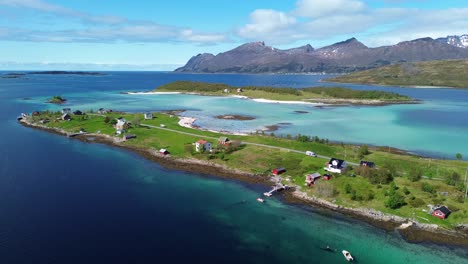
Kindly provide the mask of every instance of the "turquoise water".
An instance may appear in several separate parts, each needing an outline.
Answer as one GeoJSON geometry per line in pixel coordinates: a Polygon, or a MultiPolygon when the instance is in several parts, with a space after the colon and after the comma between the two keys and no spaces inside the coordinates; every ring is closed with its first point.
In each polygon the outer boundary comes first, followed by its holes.
{"type": "MultiPolygon", "coordinates": [[[[249,114],[262,115],[267,121],[283,111],[298,110],[298,106],[259,104],[244,100],[203,97],[181,96],[129,96],[116,93],[142,81],[144,88],[158,79],[153,77],[141,80],[141,73],[118,73],[110,78],[74,77],[70,78],[53,76],[17,81],[0,82],[0,127],[5,136],[0,139],[0,262],[9,264],[24,263],[175,263],[346,263],[341,253],[330,253],[319,248],[329,245],[333,248],[349,250],[360,263],[467,263],[468,253],[467,249],[457,249],[426,244],[411,244],[404,241],[394,232],[385,232],[360,222],[348,219],[338,214],[287,204],[276,196],[262,204],[254,200],[269,187],[221,179],[211,176],[166,169],[129,152],[98,144],[89,144],[21,126],[15,120],[17,113],[52,107],[42,102],[52,94],[59,94],[70,100],[69,106],[78,105],[84,109],[91,106],[116,107],[121,110],[140,111],[146,109],[177,109],[179,105],[190,109],[189,114],[230,110],[246,114],[251,106],[249,114]],[[253,113],[263,105],[265,110],[253,113]],[[33,100],[21,100],[29,96],[33,100]]],[[[322,109],[324,111],[345,111],[353,108],[322,109]]],[[[283,113],[286,121],[292,117],[301,115],[283,113]]],[[[454,106],[448,111],[457,111],[461,108],[454,106]]],[[[272,76],[274,83],[281,79],[272,76]]],[[[295,79],[287,75],[287,81],[295,79]]],[[[258,77],[264,82],[267,77],[258,77]]],[[[417,117],[420,123],[425,118],[417,117]]]]}
{"type": "MultiPolygon", "coordinates": [[[[140,95],[129,95],[105,92],[67,93],[71,108],[96,109],[102,107],[127,111],[155,111],[181,109],[187,109],[180,115],[198,118],[195,124],[206,129],[239,133],[248,133],[263,129],[269,125],[281,124],[278,131],[274,131],[275,134],[291,135],[302,134],[316,136],[334,141],[338,141],[386,146],[390,146],[426,155],[449,158],[454,158],[456,152],[465,153],[468,147],[468,100],[457,104],[426,100],[423,104],[405,105],[395,105],[374,107],[364,106],[345,106],[336,107],[330,106],[319,108],[315,105],[264,103],[247,99],[190,95],[172,94],[140,95]],[[226,120],[217,119],[214,117],[221,114],[234,114],[255,116],[255,120],[246,121],[226,120]],[[304,114],[296,113],[295,111],[308,111],[304,114]]],[[[46,101],[47,97],[39,97],[29,103],[40,103],[46,101]]],[[[43,107],[59,108],[51,105],[43,107]]]]}

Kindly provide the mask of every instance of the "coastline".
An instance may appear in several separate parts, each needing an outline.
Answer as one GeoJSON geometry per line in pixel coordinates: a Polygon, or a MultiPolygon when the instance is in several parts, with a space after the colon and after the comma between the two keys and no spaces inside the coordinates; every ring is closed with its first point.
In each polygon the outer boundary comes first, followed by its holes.
{"type": "MultiPolygon", "coordinates": [[[[397,231],[406,241],[414,243],[424,242],[457,247],[468,248],[468,226],[462,226],[455,230],[449,230],[441,228],[435,225],[422,224],[413,220],[383,213],[372,209],[360,208],[350,208],[338,205],[319,198],[309,196],[298,190],[285,192],[285,198],[286,202],[320,208],[338,213],[367,223],[382,229],[388,232],[397,231]]],[[[92,133],[87,134],[80,134],[74,137],[79,140],[88,143],[99,143],[131,151],[136,153],[144,158],[158,163],[166,168],[193,172],[207,175],[240,180],[248,183],[265,184],[265,186],[271,185],[275,178],[267,178],[250,173],[226,167],[212,162],[195,159],[186,159],[161,156],[156,150],[140,148],[123,144],[121,140],[107,135],[92,133]]],[[[64,136],[68,136],[67,132],[63,130],[54,128],[50,128],[37,124],[30,123],[25,120],[20,120],[20,123],[24,126],[42,130],[64,136]]],[[[181,117],[181,123],[193,128],[193,122],[197,119],[181,117]]]]}
{"type": "Polygon", "coordinates": [[[331,106],[352,105],[377,106],[381,106],[397,104],[417,104],[422,102],[416,99],[410,100],[391,100],[369,99],[352,99],[330,98],[317,98],[303,99],[300,101],[278,100],[267,99],[263,98],[254,98],[242,95],[215,95],[205,94],[193,92],[166,92],[148,91],[146,92],[122,92],[122,94],[135,95],[157,95],[180,94],[184,94],[204,96],[208,96],[229,97],[235,98],[246,99],[261,103],[288,104],[312,105],[314,106],[321,107],[331,105],[331,106]]]}

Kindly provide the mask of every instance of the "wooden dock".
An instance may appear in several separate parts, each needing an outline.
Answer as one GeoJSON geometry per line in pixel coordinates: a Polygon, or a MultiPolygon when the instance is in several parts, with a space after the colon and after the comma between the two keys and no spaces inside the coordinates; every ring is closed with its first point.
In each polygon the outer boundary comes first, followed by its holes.
{"type": "Polygon", "coordinates": [[[276,192],[282,191],[288,189],[289,187],[288,185],[284,185],[280,183],[279,183],[273,187],[269,192],[265,192],[264,195],[265,196],[269,197],[273,195],[276,192]]]}

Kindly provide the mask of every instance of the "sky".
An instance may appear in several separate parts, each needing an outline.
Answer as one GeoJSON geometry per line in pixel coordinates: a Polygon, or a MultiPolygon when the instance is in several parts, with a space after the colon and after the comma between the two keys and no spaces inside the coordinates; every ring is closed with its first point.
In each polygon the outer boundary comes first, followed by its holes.
{"type": "Polygon", "coordinates": [[[437,38],[452,35],[468,34],[468,1],[464,0],[263,0],[155,0],[102,0],[98,1],[78,0],[0,0],[0,70],[39,70],[43,69],[72,70],[172,70],[185,64],[192,56],[205,52],[215,54],[229,50],[247,42],[264,41],[266,45],[284,49],[310,44],[318,48],[354,37],[369,47],[395,44],[402,41],[425,37],[437,38]]]}

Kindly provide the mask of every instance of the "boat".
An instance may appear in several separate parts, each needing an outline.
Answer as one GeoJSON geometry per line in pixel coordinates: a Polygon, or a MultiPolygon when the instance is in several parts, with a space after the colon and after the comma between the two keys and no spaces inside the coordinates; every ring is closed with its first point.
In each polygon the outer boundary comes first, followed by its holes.
{"type": "Polygon", "coordinates": [[[354,259],[352,256],[348,251],[344,250],[342,252],[347,261],[353,261],[354,259]]]}
{"type": "Polygon", "coordinates": [[[265,200],[261,198],[257,198],[257,201],[263,203],[264,201],[265,200]]]}

